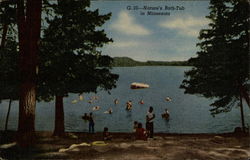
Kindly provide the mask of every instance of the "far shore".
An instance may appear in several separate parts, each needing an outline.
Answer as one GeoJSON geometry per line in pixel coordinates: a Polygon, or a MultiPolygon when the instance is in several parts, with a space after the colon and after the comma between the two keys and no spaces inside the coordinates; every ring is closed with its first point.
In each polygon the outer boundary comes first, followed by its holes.
{"type": "Polygon", "coordinates": [[[36,144],[32,147],[28,149],[24,149],[15,143],[15,137],[18,136],[16,131],[7,131],[9,132],[0,131],[0,159],[75,159],[98,160],[164,160],[217,160],[215,159],[224,160],[248,160],[250,157],[250,135],[239,133],[226,133],[216,134],[212,133],[192,134],[166,133],[155,133],[154,139],[148,139],[147,141],[135,140],[133,133],[111,132],[113,137],[111,141],[104,141],[105,145],[97,146],[92,143],[98,141],[102,141],[102,133],[98,132],[93,134],[80,132],[67,132],[64,137],[53,137],[52,132],[44,131],[40,131],[36,132],[36,144]]]}

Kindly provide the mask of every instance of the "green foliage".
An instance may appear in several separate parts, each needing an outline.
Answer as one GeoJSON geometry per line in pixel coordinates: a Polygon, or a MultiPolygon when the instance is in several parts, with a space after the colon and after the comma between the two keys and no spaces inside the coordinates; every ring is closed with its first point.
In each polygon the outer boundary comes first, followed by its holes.
{"type": "Polygon", "coordinates": [[[119,75],[113,74],[109,70],[111,66],[112,58],[106,56],[102,56],[98,48],[102,47],[106,43],[112,42],[112,39],[108,38],[103,30],[97,30],[96,28],[101,26],[110,18],[111,14],[99,15],[98,10],[92,11],[85,9],[90,5],[90,1],[82,0],[74,1],[68,0],[63,1],[59,1],[58,4],[50,4],[54,12],[54,18],[52,19],[47,18],[48,27],[44,31],[44,35],[42,39],[39,69],[39,82],[38,91],[41,99],[50,100],[54,95],[65,96],[70,92],[71,93],[96,92],[99,87],[103,89],[108,90],[115,87],[115,83],[119,75]]]}
{"type": "MultiPolygon", "coordinates": [[[[118,75],[110,73],[111,64],[113,60],[108,56],[102,56],[100,51],[98,49],[106,43],[112,42],[112,39],[108,38],[103,30],[97,30],[96,28],[101,26],[110,18],[111,14],[99,15],[98,10],[92,11],[86,9],[90,6],[90,1],[83,0],[75,1],[59,1],[59,3],[44,0],[43,10],[44,12],[42,21],[44,25],[41,42],[41,46],[39,56],[39,69],[37,81],[38,89],[38,100],[42,100],[49,101],[53,99],[55,95],[66,95],[70,92],[75,93],[92,92],[96,92],[98,88],[101,89],[109,90],[115,87],[115,83],[118,78],[118,75]]],[[[2,32],[3,25],[8,24],[9,30],[7,36],[7,42],[5,48],[0,50],[1,59],[0,70],[1,75],[0,80],[1,99],[7,99],[11,97],[18,100],[19,77],[17,44],[16,19],[16,15],[15,4],[9,3],[0,3],[0,31],[2,32]]]]}
{"type": "Polygon", "coordinates": [[[0,99],[18,99],[18,88],[19,84],[17,68],[17,63],[14,62],[16,62],[18,58],[17,49],[17,43],[14,41],[8,40],[4,48],[0,49],[0,74],[1,72],[0,81],[0,99]]]}
{"type": "Polygon", "coordinates": [[[196,52],[198,56],[189,60],[189,62],[194,66],[191,70],[186,72],[185,75],[186,79],[182,83],[180,87],[185,89],[185,93],[202,95],[207,98],[217,98],[211,105],[212,106],[211,113],[214,114],[230,111],[235,102],[239,101],[239,87],[244,85],[249,79],[249,58],[248,60],[249,44],[249,2],[245,0],[238,1],[234,0],[211,0],[209,9],[211,10],[210,15],[206,17],[211,20],[211,22],[208,29],[201,30],[199,38],[201,42],[196,45],[200,47],[200,51],[196,52]]]}
{"type": "Polygon", "coordinates": [[[0,40],[1,38],[0,50],[0,100],[5,99],[18,99],[18,91],[19,81],[17,69],[18,51],[17,52],[18,45],[16,41],[16,27],[15,29],[16,22],[16,18],[15,5],[10,2],[3,2],[1,3],[0,4],[0,40]],[[3,30],[6,29],[6,36],[3,35],[3,30]],[[3,46],[3,42],[4,40],[5,44],[3,46]]]}
{"type": "Polygon", "coordinates": [[[114,60],[112,65],[115,67],[119,67],[134,66],[139,66],[143,64],[143,62],[139,62],[132,59],[128,57],[114,57],[114,60]]]}
{"type": "MultiPolygon", "coordinates": [[[[0,5],[0,23],[2,28],[3,24],[10,25],[15,25],[16,23],[16,12],[15,3],[12,1],[4,1],[6,2],[1,2],[0,5]]],[[[1,27],[0,29],[2,29],[1,27]]]]}

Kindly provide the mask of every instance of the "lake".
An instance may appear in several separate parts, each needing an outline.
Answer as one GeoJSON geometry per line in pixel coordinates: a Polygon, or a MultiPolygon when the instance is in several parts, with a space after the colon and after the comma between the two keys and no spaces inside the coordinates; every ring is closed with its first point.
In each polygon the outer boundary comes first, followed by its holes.
{"type": "MultiPolygon", "coordinates": [[[[217,133],[232,132],[234,128],[241,125],[240,108],[236,106],[228,113],[224,113],[217,115],[214,117],[210,115],[210,105],[213,101],[212,99],[207,99],[200,96],[184,94],[184,89],[178,89],[184,77],[184,71],[191,69],[189,67],[165,66],[145,66],[141,67],[116,67],[111,71],[120,75],[119,79],[117,83],[117,88],[111,90],[109,95],[106,91],[100,91],[95,94],[94,93],[84,94],[82,102],[79,99],[79,95],[71,94],[67,97],[64,98],[65,124],[65,131],[84,132],[88,132],[88,123],[81,119],[81,116],[85,113],[93,112],[94,118],[96,122],[95,129],[97,131],[103,131],[103,127],[108,127],[111,132],[132,132],[133,122],[136,121],[143,123],[143,127],[145,127],[145,116],[150,105],[153,106],[156,117],[154,121],[154,126],[155,132],[174,133],[217,133]],[[133,90],[129,88],[132,82],[141,82],[149,84],[150,88],[133,90]],[[167,107],[171,115],[169,121],[162,119],[161,114],[167,107]],[[125,110],[127,100],[132,100],[133,107],[131,112],[125,110]],[[92,96],[96,96],[99,98],[90,104],[88,102],[92,96]],[[110,108],[114,109],[112,114],[104,114],[104,112],[110,108]],[[101,106],[100,110],[96,111],[92,111],[93,106],[101,106]],[[166,102],[165,97],[171,97],[172,101],[166,102]],[[120,102],[115,106],[114,101],[117,98],[120,102]],[[138,103],[142,98],[145,104],[140,104],[138,103]],[[72,103],[73,100],[78,100],[78,103],[72,103]]],[[[41,131],[52,131],[54,127],[54,102],[44,103],[46,102],[38,102],[36,110],[36,130],[41,131]]],[[[18,103],[16,100],[12,105],[9,121],[8,130],[17,130],[18,112],[18,103]]],[[[8,107],[8,101],[3,101],[0,104],[0,130],[4,130],[5,119],[8,107]]],[[[250,125],[250,111],[244,102],[245,123],[250,125]]]]}

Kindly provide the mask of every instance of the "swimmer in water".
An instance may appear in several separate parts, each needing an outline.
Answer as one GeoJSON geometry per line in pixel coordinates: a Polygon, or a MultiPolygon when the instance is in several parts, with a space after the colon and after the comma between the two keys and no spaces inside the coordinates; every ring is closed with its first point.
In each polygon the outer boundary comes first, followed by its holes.
{"type": "Polygon", "coordinates": [[[112,114],[113,112],[112,108],[108,108],[110,109],[104,112],[106,114],[112,114]]]}
{"type": "Polygon", "coordinates": [[[83,114],[82,119],[86,121],[87,119],[88,121],[89,117],[86,112],[85,114],[84,112],[84,116],[83,114]]]}
{"type": "Polygon", "coordinates": [[[130,99],[126,104],[126,108],[127,110],[131,110],[132,108],[132,101],[130,99]]]}
{"type": "Polygon", "coordinates": [[[170,101],[173,100],[169,97],[166,97],[165,99],[166,101],[170,101]]]}
{"type": "Polygon", "coordinates": [[[74,104],[78,102],[75,98],[75,100],[72,100],[71,104],[72,102],[74,104]]]}
{"type": "Polygon", "coordinates": [[[90,100],[87,102],[91,104],[91,103],[94,101],[90,100]]]}
{"type": "Polygon", "coordinates": [[[141,104],[144,104],[144,101],[142,99],[138,102],[141,104]]]}
{"type": "Polygon", "coordinates": [[[112,114],[113,111],[111,107],[108,111],[109,114],[112,114]]]}
{"type": "Polygon", "coordinates": [[[162,115],[162,118],[169,119],[169,117],[170,115],[168,110],[167,107],[162,115]]]}
{"type": "Polygon", "coordinates": [[[115,105],[119,103],[118,99],[115,99],[114,102],[115,105]]]}
{"type": "Polygon", "coordinates": [[[99,110],[100,108],[100,106],[97,106],[93,107],[94,112],[95,110],[99,110]]]}

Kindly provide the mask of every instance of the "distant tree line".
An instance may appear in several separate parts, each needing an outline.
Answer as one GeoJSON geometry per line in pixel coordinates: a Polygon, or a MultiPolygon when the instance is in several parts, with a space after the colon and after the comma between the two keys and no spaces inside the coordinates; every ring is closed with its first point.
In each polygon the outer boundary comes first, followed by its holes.
{"type": "Polygon", "coordinates": [[[192,64],[187,61],[148,61],[144,62],[133,60],[132,58],[126,57],[114,57],[113,60],[112,66],[115,67],[124,67],[141,66],[192,66],[190,65],[192,64]]]}

